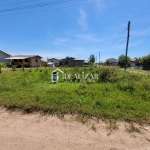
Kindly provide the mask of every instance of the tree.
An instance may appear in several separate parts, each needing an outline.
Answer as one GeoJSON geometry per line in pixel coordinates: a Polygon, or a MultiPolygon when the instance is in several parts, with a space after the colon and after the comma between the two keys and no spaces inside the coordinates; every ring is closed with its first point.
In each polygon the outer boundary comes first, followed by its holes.
{"type": "Polygon", "coordinates": [[[105,63],[108,67],[110,64],[110,63],[107,59],[105,63]]]}
{"type": "Polygon", "coordinates": [[[90,55],[89,62],[94,63],[95,63],[95,57],[92,53],[92,55],[90,55]]]}
{"type": "Polygon", "coordinates": [[[148,56],[144,56],[141,60],[141,64],[143,65],[143,69],[146,70],[150,70],[150,55],[146,55],[148,56]]]}
{"type": "MultiPolygon", "coordinates": [[[[124,67],[126,63],[126,56],[123,54],[119,56],[118,60],[118,64],[120,67],[124,67]]],[[[129,67],[131,62],[129,57],[127,57],[127,67],[129,67]]]]}
{"type": "Polygon", "coordinates": [[[5,68],[6,66],[6,64],[1,62],[0,63],[0,75],[2,71],[1,72],[1,68],[5,68]]]}

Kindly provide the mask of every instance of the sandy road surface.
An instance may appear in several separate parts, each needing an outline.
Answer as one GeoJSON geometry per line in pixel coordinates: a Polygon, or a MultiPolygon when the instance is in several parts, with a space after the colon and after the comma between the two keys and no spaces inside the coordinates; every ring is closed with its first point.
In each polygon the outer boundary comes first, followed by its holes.
{"type": "Polygon", "coordinates": [[[66,116],[64,120],[60,120],[59,118],[50,116],[42,116],[39,114],[23,114],[20,112],[15,112],[11,113],[1,108],[0,109],[0,150],[150,150],[150,126],[145,126],[139,127],[142,133],[128,133],[125,126],[129,125],[125,123],[119,123],[119,129],[108,135],[109,131],[107,128],[109,124],[103,123],[105,122],[94,123],[96,129],[96,133],[91,127],[93,123],[89,123],[85,125],[81,124],[76,121],[70,116],[66,116]]]}

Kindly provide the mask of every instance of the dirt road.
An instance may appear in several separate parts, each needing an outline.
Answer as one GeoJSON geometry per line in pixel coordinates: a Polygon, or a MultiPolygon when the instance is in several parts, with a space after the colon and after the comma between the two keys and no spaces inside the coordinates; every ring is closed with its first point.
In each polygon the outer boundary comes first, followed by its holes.
{"type": "Polygon", "coordinates": [[[125,130],[129,125],[126,123],[118,123],[118,130],[114,131],[109,135],[110,131],[108,128],[108,124],[101,121],[98,123],[92,122],[84,125],[76,121],[75,121],[74,117],[66,116],[64,120],[59,119],[55,115],[54,117],[50,116],[42,116],[39,114],[23,114],[20,112],[9,112],[1,108],[0,111],[0,150],[150,150],[150,126],[141,126],[143,127],[138,126],[138,129],[140,129],[141,133],[135,133],[137,132],[129,133],[125,130]]]}

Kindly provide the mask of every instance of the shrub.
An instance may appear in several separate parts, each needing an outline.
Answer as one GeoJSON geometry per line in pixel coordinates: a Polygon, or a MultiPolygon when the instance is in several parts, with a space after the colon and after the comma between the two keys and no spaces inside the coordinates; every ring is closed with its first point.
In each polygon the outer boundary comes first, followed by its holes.
{"type": "Polygon", "coordinates": [[[12,65],[12,70],[15,71],[16,69],[16,65],[12,65]]]}
{"type": "Polygon", "coordinates": [[[117,80],[118,70],[117,68],[113,67],[100,67],[100,70],[98,71],[99,77],[98,78],[98,82],[113,82],[117,80]]]}
{"type": "Polygon", "coordinates": [[[5,63],[1,63],[0,61],[0,75],[2,71],[1,70],[2,66],[4,69],[6,66],[6,64],[5,63]]]}

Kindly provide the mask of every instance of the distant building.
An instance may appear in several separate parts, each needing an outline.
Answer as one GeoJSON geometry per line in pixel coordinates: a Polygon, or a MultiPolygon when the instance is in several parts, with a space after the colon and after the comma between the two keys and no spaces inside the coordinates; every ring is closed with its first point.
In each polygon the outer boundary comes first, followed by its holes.
{"type": "Polygon", "coordinates": [[[133,67],[137,69],[142,69],[143,67],[140,62],[140,57],[133,57],[135,58],[130,58],[131,63],[131,67],[133,67]]]}
{"type": "Polygon", "coordinates": [[[63,66],[71,66],[69,67],[78,66],[84,66],[84,61],[86,60],[82,59],[78,59],[71,57],[67,57],[63,59],[61,59],[60,64],[63,66]]]}
{"type": "Polygon", "coordinates": [[[118,61],[118,60],[114,58],[110,58],[105,60],[107,61],[111,64],[112,64],[116,65],[118,61]]]}
{"type": "Polygon", "coordinates": [[[42,57],[38,55],[14,55],[16,56],[12,56],[8,58],[5,59],[10,60],[11,60],[11,65],[19,65],[23,63],[24,62],[28,63],[28,65],[29,63],[31,67],[41,66],[41,59],[42,57]]]}
{"type": "Polygon", "coordinates": [[[84,66],[89,66],[89,64],[90,64],[88,60],[85,60],[84,62],[84,66]]]}
{"type": "Polygon", "coordinates": [[[0,62],[2,62],[6,64],[6,65],[10,65],[10,60],[4,59],[6,58],[12,56],[0,50],[0,62]]]}
{"type": "Polygon", "coordinates": [[[52,67],[56,67],[60,66],[60,60],[55,58],[49,58],[51,59],[47,59],[48,64],[47,62],[47,64],[52,67]]]}
{"type": "Polygon", "coordinates": [[[131,67],[135,67],[136,65],[136,59],[134,58],[130,58],[131,63],[131,67]]]}

